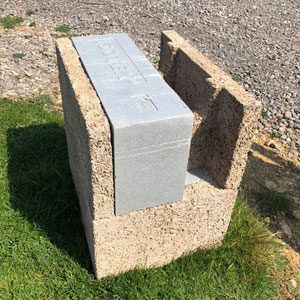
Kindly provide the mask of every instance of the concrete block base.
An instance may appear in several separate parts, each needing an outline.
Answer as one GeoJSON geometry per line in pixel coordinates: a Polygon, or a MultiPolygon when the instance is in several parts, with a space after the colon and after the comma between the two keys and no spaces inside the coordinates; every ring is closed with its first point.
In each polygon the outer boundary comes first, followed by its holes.
{"type": "MultiPolygon", "coordinates": [[[[74,182],[80,203],[83,222],[96,276],[99,279],[108,275],[127,271],[139,267],[152,267],[166,264],[186,253],[193,251],[200,247],[205,248],[220,245],[229,225],[231,215],[237,194],[236,185],[222,186],[222,179],[217,184],[213,177],[204,169],[202,178],[195,183],[185,186],[183,200],[140,210],[117,216],[114,212],[113,160],[110,125],[101,105],[101,100],[97,96],[90,83],[82,67],[79,57],[70,40],[60,38],[57,42],[57,51],[60,81],[63,104],[70,164],[74,182]]],[[[245,139],[248,144],[251,137],[251,130],[245,139]]],[[[243,148],[243,153],[248,150],[248,146],[243,148]]],[[[200,121],[194,118],[198,126],[200,121]]],[[[213,173],[217,173],[217,169],[213,169],[213,173]]],[[[163,49],[167,53],[169,48],[163,49]]]]}
{"type": "Polygon", "coordinates": [[[183,200],[169,204],[161,205],[108,219],[93,221],[95,250],[95,271],[98,278],[111,274],[115,274],[139,267],[152,267],[166,264],[179,257],[200,247],[206,248],[219,245],[223,239],[227,229],[237,194],[236,190],[221,189],[217,187],[209,175],[205,174],[204,178],[196,183],[185,187],[183,200]]]}

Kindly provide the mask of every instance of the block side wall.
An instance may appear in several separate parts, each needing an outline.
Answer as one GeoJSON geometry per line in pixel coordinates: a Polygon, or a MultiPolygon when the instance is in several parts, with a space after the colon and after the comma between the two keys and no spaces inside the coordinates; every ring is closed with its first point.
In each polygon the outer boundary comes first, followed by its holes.
{"type": "Polygon", "coordinates": [[[225,73],[173,31],[164,31],[161,37],[161,56],[160,69],[165,78],[194,113],[194,122],[188,167],[190,169],[205,167],[210,171],[217,183],[226,188],[236,188],[240,183],[247,159],[247,154],[251,144],[251,139],[256,126],[261,104],[225,73]],[[228,106],[239,108],[235,111],[229,111],[228,106]],[[225,89],[228,93],[223,92],[225,89]]]}
{"type": "Polygon", "coordinates": [[[61,89],[64,111],[66,131],[68,141],[69,157],[73,178],[79,199],[83,203],[89,204],[91,218],[109,218],[114,216],[114,197],[113,174],[113,161],[110,124],[103,110],[99,99],[91,85],[81,65],[81,63],[76,51],[69,39],[59,39],[57,42],[57,49],[60,77],[61,89]]]}
{"type": "MultiPolygon", "coordinates": [[[[223,187],[235,189],[239,186],[246,164],[248,156],[248,152],[251,146],[251,139],[254,133],[256,126],[256,121],[261,110],[261,105],[251,105],[243,104],[238,100],[242,93],[234,86],[227,85],[221,91],[216,98],[212,112],[207,118],[207,124],[209,124],[209,129],[208,148],[214,151],[207,151],[206,161],[205,165],[208,171],[213,175],[215,180],[223,187]]],[[[245,93],[244,97],[249,96],[245,93]]]]}

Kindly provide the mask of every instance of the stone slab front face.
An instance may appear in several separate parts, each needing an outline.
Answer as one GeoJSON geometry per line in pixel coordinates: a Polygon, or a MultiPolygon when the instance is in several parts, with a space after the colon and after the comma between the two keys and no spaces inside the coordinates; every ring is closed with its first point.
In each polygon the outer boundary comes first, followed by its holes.
{"type": "Polygon", "coordinates": [[[76,37],[72,39],[81,59],[83,65],[99,97],[111,124],[113,137],[115,200],[115,213],[118,215],[145,208],[181,200],[182,199],[193,124],[193,113],[163,79],[152,65],[126,34],[106,34],[106,35],[86,37],[76,37]]]}

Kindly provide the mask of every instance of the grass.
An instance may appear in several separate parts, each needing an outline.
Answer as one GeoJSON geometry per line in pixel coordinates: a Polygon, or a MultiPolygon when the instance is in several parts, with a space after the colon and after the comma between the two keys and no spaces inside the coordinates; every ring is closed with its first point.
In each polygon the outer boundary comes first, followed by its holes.
{"type": "Polygon", "coordinates": [[[280,138],[281,136],[282,135],[276,132],[272,132],[270,135],[271,140],[272,139],[276,138],[280,138]]]}
{"type": "Polygon", "coordinates": [[[134,300],[145,299],[194,300],[198,299],[211,300],[231,299],[242,300],[264,300],[276,299],[279,277],[271,275],[279,271],[282,265],[278,250],[278,246],[262,223],[258,222],[252,212],[246,205],[242,196],[238,197],[230,225],[222,246],[216,249],[200,250],[179,259],[164,267],[145,270],[134,270],[118,276],[110,276],[100,281],[94,278],[86,241],[81,223],[77,197],[73,186],[69,167],[65,133],[63,119],[63,115],[45,111],[44,106],[24,100],[15,102],[8,99],[0,99],[0,262],[0,299],[85,299],[134,300]]]}
{"type": "Polygon", "coordinates": [[[261,111],[261,115],[263,118],[267,117],[267,112],[263,110],[261,111]]]}
{"type": "Polygon", "coordinates": [[[68,25],[64,24],[62,25],[55,28],[57,29],[55,29],[57,32],[68,33],[71,29],[68,25]]]}
{"type": "Polygon", "coordinates": [[[13,56],[13,58],[20,59],[21,59],[26,55],[23,53],[14,53],[13,56]]]}
{"type": "Polygon", "coordinates": [[[1,18],[0,19],[0,24],[3,28],[8,29],[14,29],[16,25],[17,25],[23,22],[25,20],[22,17],[18,16],[7,15],[5,17],[1,18]]]}
{"type": "Polygon", "coordinates": [[[79,35],[75,33],[71,34],[70,33],[68,34],[52,34],[50,35],[56,39],[63,38],[67,38],[71,39],[70,38],[79,36],[79,35]]]}
{"type": "Polygon", "coordinates": [[[35,104],[42,107],[46,107],[48,108],[53,106],[55,104],[52,101],[51,96],[47,94],[39,94],[41,95],[34,96],[30,99],[29,100],[30,103],[35,104]]]}

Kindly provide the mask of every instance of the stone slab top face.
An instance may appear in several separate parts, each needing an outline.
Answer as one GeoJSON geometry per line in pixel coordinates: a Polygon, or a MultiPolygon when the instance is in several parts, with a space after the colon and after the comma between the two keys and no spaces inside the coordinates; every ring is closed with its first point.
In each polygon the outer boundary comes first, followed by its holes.
{"type": "Polygon", "coordinates": [[[173,90],[169,86],[130,38],[125,34],[108,34],[97,36],[85,36],[72,38],[73,43],[79,55],[83,65],[98,95],[111,124],[113,136],[115,199],[115,211],[116,215],[181,200],[183,194],[193,123],[193,113],[173,90]]]}
{"type": "Polygon", "coordinates": [[[128,34],[108,34],[97,36],[93,36],[73,37],[72,40],[79,54],[84,67],[95,89],[114,128],[120,127],[124,127],[147,122],[154,122],[180,116],[190,116],[192,113],[186,105],[161,77],[157,71],[144,55],[128,36],[128,34]]]}

